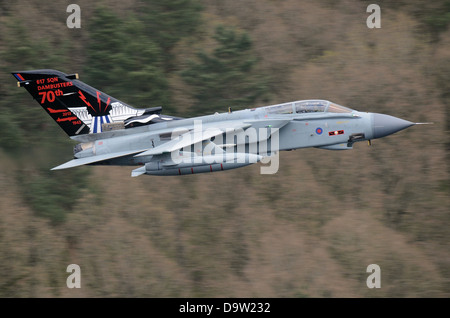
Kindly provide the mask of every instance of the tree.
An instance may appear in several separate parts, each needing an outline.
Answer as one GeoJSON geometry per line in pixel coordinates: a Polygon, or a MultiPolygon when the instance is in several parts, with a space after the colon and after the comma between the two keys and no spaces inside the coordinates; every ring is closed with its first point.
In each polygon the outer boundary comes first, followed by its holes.
{"type": "Polygon", "coordinates": [[[48,129],[57,131],[57,126],[46,125],[47,116],[38,105],[34,103],[24,89],[18,89],[14,84],[14,79],[11,75],[11,71],[17,71],[44,68],[48,68],[50,64],[57,69],[67,64],[66,58],[67,54],[66,41],[62,41],[60,47],[52,47],[48,38],[34,39],[30,36],[29,31],[15,19],[8,17],[0,22],[2,31],[2,40],[9,44],[2,50],[0,50],[0,81],[6,85],[0,85],[0,107],[2,128],[0,128],[0,147],[9,151],[14,150],[19,151],[21,147],[29,147],[36,143],[42,142],[42,138],[48,133],[48,129]],[[31,108],[29,104],[33,104],[31,108]]]}
{"type": "Polygon", "coordinates": [[[134,106],[140,107],[157,106],[167,106],[169,102],[168,85],[163,69],[161,49],[146,35],[143,22],[131,16],[123,20],[107,8],[98,7],[91,25],[90,41],[87,48],[88,54],[86,73],[88,80],[92,82],[105,92],[134,106]]]}
{"type": "Polygon", "coordinates": [[[247,33],[239,33],[233,28],[229,27],[219,26],[216,30],[214,37],[218,45],[211,54],[201,50],[197,55],[197,62],[193,61],[189,61],[189,67],[181,73],[183,80],[192,87],[192,96],[197,100],[192,110],[196,113],[204,113],[222,108],[247,105],[253,103],[257,100],[263,98],[267,90],[265,77],[254,70],[258,59],[252,53],[252,44],[250,38],[247,33]]]}
{"type": "Polygon", "coordinates": [[[165,71],[168,72],[172,71],[174,67],[173,63],[174,59],[173,49],[182,38],[195,34],[201,24],[201,13],[202,7],[198,0],[166,0],[164,1],[145,1],[139,16],[141,21],[143,21],[146,27],[146,35],[156,43],[163,52],[163,59],[165,71]]]}

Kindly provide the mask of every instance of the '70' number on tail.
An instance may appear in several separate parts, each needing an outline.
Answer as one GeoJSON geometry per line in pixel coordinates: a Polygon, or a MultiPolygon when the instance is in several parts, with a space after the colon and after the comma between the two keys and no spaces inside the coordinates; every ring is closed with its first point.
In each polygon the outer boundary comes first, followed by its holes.
{"type": "Polygon", "coordinates": [[[55,97],[57,96],[61,96],[62,95],[62,91],[60,90],[56,90],[55,92],[51,91],[47,91],[39,92],[39,95],[43,96],[40,103],[43,104],[47,101],[46,100],[51,103],[55,101],[55,97]]]}

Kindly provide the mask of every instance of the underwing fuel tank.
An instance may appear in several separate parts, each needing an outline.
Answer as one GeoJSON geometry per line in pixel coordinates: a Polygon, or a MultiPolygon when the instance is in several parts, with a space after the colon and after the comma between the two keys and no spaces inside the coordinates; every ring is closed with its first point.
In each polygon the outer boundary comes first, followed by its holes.
{"type": "Polygon", "coordinates": [[[145,165],[132,171],[132,176],[135,177],[142,174],[153,175],[180,175],[191,174],[206,173],[227,170],[243,167],[257,162],[261,160],[262,156],[254,154],[240,153],[230,153],[226,154],[203,156],[198,157],[191,160],[184,160],[176,165],[172,162],[162,162],[158,161],[145,163],[145,165]]]}

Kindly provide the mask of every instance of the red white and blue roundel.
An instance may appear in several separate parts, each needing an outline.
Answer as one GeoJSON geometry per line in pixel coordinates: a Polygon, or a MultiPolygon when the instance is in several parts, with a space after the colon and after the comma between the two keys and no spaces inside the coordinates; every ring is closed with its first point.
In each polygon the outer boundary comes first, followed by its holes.
{"type": "Polygon", "coordinates": [[[316,134],[321,135],[323,133],[323,129],[319,127],[315,130],[316,134]]]}

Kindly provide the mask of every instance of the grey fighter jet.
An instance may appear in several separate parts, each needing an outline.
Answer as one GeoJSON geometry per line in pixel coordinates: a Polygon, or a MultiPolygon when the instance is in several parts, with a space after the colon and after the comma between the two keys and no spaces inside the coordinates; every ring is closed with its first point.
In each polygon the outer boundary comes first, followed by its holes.
{"type": "Polygon", "coordinates": [[[351,150],[355,142],[366,141],[387,136],[416,124],[390,115],[357,111],[326,100],[301,100],[269,106],[226,112],[191,118],[180,118],[161,114],[162,107],[137,109],[80,81],[77,74],[66,74],[56,70],[45,69],[13,72],[19,87],[24,87],[54,120],[71,138],[79,143],[74,148],[74,159],[56,167],[52,170],[69,168],[84,165],[122,165],[139,166],[132,171],[132,176],[143,175],[178,175],[220,171],[237,168],[272,158],[280,151],[311,147],[329,150],[351,150]]]}

